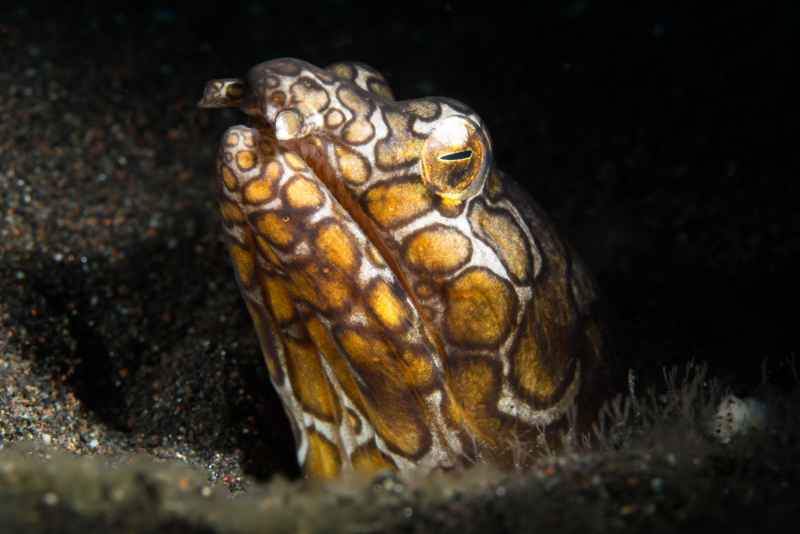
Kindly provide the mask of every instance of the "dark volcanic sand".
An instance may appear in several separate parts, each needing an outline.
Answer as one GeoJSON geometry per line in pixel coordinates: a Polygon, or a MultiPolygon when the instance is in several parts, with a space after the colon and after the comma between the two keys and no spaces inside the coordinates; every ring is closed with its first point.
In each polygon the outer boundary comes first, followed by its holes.
{"type": "MultiPolygon", "coordinates": [[[[293,55],[323,66],[340,59],[364,60],[385,73],[399,98],[438,94],[465,100],[488,121],[499,165],[516,177],[554,217],[596,273],[607,299],[618,357],[647,384],[659,383],[661,366],[699,358],[743,393],[758,384],[763,357],[778,385],[792,384],[784,359],[797,351],[792,296],[800,244],[795,206],[797,162],[789,129],[793,99],[786,82],[793,59],[797,10],[787,1],[774,8],[738,1],[702,13],[657,7],[631,11],[578,1],[558,11],[535,7],[529,12],[463,14],[452,4],[431,4],[414,16],[389,16],[330,3],[319,9],[226,4],[225,11],[176,9],[152,2],[135,9],[35,6],[0,10],[0,450],[30,441],[45,448],[36,454],[0,452],[0,526],[16,517],[27,527],[131,528],[131,518],[152,519],[147,529],[246,530],[263,526],[255,495],[280,500],[304,489],[257,485],[277,474],[297,477],[289,425],[271,388],[219,237],[212,162],[220,132],[243,118],[235,112],[198,110],[195,106],[207,78],[240,75],[258,61],[293,55]],[[59,456],[41,460],[52,449],[103,459],[83,467],[59,456]],[[252,500],[225,500],[225,488],[250,490],[252,500]],[[194,509],[229,518],[254,513],[241,523],[215,522],[194,509]],[[128,465],[139,453],[146,458],[110,474],[107,465],[128,465]],[[212,497],[202,496],[208,481],[221,483],[212,497]],[[108,497],[119,486],[132,488],[125,498],[108,497]]],[[[500,530],[532,526],[688,528],[798,511],[786,497],[797,482],[796,442],[783,442],[775,460],[761,455],[753,467],[704,471],[685,458],[679,475],[664,454],[649,463],[622,457],[586,465],[574,459],[566,464],[567,476],[542,470],[536,480],[560,480],[544,498],[534,480],[487,486],[493,475],[441,486],[473,488],[456,495],[449,489],[428,501],[404,487],[393,497],[391,479],[341,501],[313,492],[283,510],[290,526],[296,509],[349,523],[348,511],[368,508],[377,516],[362,528],[460,529],[489,524],[500,530]],[[652,479],[666,480],[673,516],[656,507],[652,523],[632,521],[660,491],[652,479]],[[596,473],[611,479],[612,492],[591,481],[596,473]],[[526,514],[542,518],[531,524],[517,521],[526,514]],[[531,501],[545,502],[534,514],[531,501]],[[565,498],[574,508],[556,507],[565,498]]],[[[309,525],[334,528],[322,518],[309,525]]]]}

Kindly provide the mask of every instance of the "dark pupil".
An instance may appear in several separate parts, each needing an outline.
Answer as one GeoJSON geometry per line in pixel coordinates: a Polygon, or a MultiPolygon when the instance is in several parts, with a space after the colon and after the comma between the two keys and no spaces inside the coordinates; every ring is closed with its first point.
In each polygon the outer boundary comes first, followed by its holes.
{"type": "Polygon", "coordinates": [[[448,161],[453,161],[464,160],[470,158],[472,154],[472,150],[465,150],[440,156],[439,160],[448,161]]]}

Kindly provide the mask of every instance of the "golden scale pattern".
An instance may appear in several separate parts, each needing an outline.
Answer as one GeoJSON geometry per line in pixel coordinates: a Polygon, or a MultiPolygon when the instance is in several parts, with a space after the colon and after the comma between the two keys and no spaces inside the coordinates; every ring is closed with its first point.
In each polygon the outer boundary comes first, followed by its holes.
{"type": "Polygon", "coordinates": [[[514,468],[549,435],[566,430],[567,411],[579,404],[582,428],[595,415],[605,366],[600,330],[590,310],[596,294],[585,270],[534,203],[493,165],[489,136],[480,118],[463,104],[443,97],[396,102],[383,76],[360,63],[338,63],[323,69],[297,59],[278,59],[252,67],[245,79],[221,79],[208,82],[201,107],[238,107],[251,117],[251,126],[235,126],[224,132],[218,158],[220,209],[229,252],[271,376],[293,426],[299,462],[308,476],[330,478],[345,470],[371,472],[383,469],[422,473],[483,461],[514,468]]]}

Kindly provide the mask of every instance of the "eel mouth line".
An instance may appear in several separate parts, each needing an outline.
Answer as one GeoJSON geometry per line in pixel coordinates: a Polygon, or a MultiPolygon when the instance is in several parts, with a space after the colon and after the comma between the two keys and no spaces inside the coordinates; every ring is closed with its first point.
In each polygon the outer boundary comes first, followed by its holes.
{"type": "MultiPolygon", "coordinates": [[[[378,251],[408,297],[419,316],[424,335],[436,352],[441,362],[445,361],[446,354],[442,340],[436,335],[431,318],[426,315],[413,290],[412,286],[392,249],[382,235],[375,222],[371,219],[355,196],[346,186],[330,163],[323,149],[306,137],[278,142],[274,137],[274,129],[271,131],[277,147],[298,154],[363,232],[368,240],[378,251]]],[[[322,142],[322,146],[326,147],[333,142],[323,137],[318,137],[322,142]]],[[[261,119],[264,126],[270,126],[261,119]]],[[[264,132],[267,136],[271,132],[264,132]]]]}
{"type": "MultiPolygon", "coordinates": [[[[323,149],[306,138],[300,138],[286,141],[275,141],[278,147],[298,154],[357,225],[364,233],[367,239],[379,252],[403,288],[415,304],[415,308],[419,311],[411,286],[397,260],[396,255],[391,249],[375,223],[365,211],[357,198],[346,186],[330,163],[323,149]]],[[[325,148],[332,142],[324,138],[320,138],[325,148]]]]}

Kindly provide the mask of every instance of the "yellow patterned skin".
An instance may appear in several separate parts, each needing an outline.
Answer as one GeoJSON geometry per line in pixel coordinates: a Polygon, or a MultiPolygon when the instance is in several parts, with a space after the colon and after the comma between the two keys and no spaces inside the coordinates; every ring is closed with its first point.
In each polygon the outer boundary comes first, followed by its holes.
{"type": "Polygon", "coordinates": [[[238,107],[251,118],[250,126],[234,126],[223,134],[217,162],[220,206],[225,236],[240,289],[252,318],[273,383],[293,424],[298,460],[308,477],[330,478],[349,470],[371,472],[383,469],[422,473],[485,461],[503,468],[519,468],[534,458],[542,443],[568,430],[567,412],[577,406],[577,431],[586,431],[609,389],[600,327],[592,312],[596,292],[584,268],[535,203],[494,165],[489,136],[481,119],[464,104],[442,97],[396,102],[382,75],[359,63],[338,63],[323,69],[296,59],[277,59],[253,67],[245,78],[209,81],[200,107],[238,107]]]}

